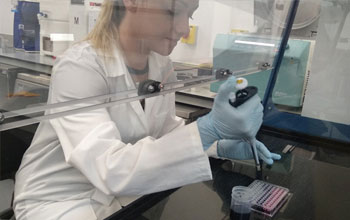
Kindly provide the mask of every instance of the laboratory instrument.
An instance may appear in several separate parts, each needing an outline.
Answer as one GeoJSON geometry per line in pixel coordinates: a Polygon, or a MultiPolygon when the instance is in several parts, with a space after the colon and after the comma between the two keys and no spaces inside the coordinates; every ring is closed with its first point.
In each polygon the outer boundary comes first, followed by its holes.
{"type": "Polygon", "coordinates": [[[249,187],[241,186],[236,186],[232,188],[231,201],[231,206],[230,219],[233,220],[249,220],[250,218],[252,202],[253,202],[253,195],[249,187]]]}
{"type": "Polygon", "coordinates": [[[147,80],[140,82],[140,83],[138,87],[138,95],[143,95],[161,91],[163,87],[163,83],[162,85],[161,82],[160,82],[153,80],[147,80]]]}
{"type": "Polygon", "coordinates": [[[232,103],[232,100],[229,100],[230,104],[234,107],[237,107],[242,104],[257,93],[258,90],[257,87],[253,86],[249,86],[245,88],[243,88],[237,91],[235,97],[235,99],[232,103]]]}
{"type": "Polygon", "coordinates": [[[39,2],[32,0],[34,1],[13,1],[13,9],[10,11],[14,12],[14,17],[13,40],[13,45],[15,49],[19,49],[28,52],[38,52],[40,49],[40,27],[39,22],[37,17],[37,13],[39,13],[39,2]]]}
{"type": "MultiPolygon", "coordinates": [[[[257,24],[258,28],[257,32],[263,35],[265,34],[269,34],[273,28],[277,28],[282,29],[286,27],[288,13],[291,6],[291,1],[269,0],[254,0],[254,22],[257,24]]],[[[304,39],[314,39],[317,34],[318,26],[321,10],[321,0],[301,0],[298,7],[292,27],[291,33],[290,34],[291,38],[304,39]]]]}
{"type": "MultiPolygon", "coordinates": [[[[253,86],[248,86],[247,80],[243,78],[238,78],[236,88],[241,88],[240,90],[236,91],[236,93],[234,101],[233,100],[229,100],[230,104],[234,107],[236,108],[245,102],[257,93],[258,91],[257,87],[253,86]],[[248,87],[243,88],[239,85],[242,84],[248,87]]],[[[259,179],[263,178],[262,177],[262,171],[257,151],[256,145],[256,141],[255,137],[249,137],[244,139],[250,144],[253,155],[254,161],[255,161],[256,173],[256,177],[259,179]]]]}
{"type": "Polygon", "coordinates": [[[57,56],[64,52],[69,46],[69,41],[73,40],[69,32],[69,21],[68,23],[69,15],[69,11],[70,1],[68,0],[52,1],[54,0],[40,0],[40,12],[38,13],[38,17],[41,29],[40,30],[40,54],[43,55],[57,56]]]}
{"type": "Polygon", "coordinates": [[[71,43],[78,42],[84,39],[91,30],[92,30],[96,23],[102,6],[103,0],[71,0],[71,4],[69,10],[69,33],[73,35],[74,39],[71,43]]]}
{"type": "Polygon", "coordinates": [[[250,192],[253,196],[251,209],[261,214],[271,217],[273,217],[275,213],[279,210],[288,199],[290,195],[289,193],[289,189],[259,180],[256,180],[249,185],[250,192]]]}
{"type": "MultiPolygon", "coordinates": [[[[239,75],[245,77],[250,83],[258,88],[258,95],[263,100],[267,85],[273,66],[273,61],[279,50],[280,44],[280,40],[271,38],[267,38],[260,36],[248,35],[218,34],[214,44],[214,57],[213,64],[214,68],[226,68],[231,70],[235,76],[239,75]]],[[[292,107],[302,107],[303,99],[305,93],[306,85],[310,70],[310,54],[313,43],[310,40],[290,39],[287,44],[277,79],[276,85],[273,91],[272,99],[275,104],[292,107]]],[[[211,84],[210,90],[216,93],[221,82],[211,84]]]]}
{"type": "Polygon", "coordinates": [[[75,42],[83,40],[92,29],[97,21],[103,0],[96,0],[92,1],[88,0],[63,0],[59,1],[49,0],[40,0],[40,11],[38,14],[41,28],[40,33],[40,44],[41,46],[40,55],[47,55],[56,57],[64,52],[70,46],[75,42]]]}

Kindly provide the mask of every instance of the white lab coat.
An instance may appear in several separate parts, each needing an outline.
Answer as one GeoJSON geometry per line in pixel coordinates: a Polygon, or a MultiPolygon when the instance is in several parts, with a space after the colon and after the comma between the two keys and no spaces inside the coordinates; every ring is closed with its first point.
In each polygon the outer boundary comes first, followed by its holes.
{"type": "MultiPolygon", "coordinates": [[[[25,154],[16,178],[14,207],[17,219],[101,219],[116,211],[130,201],[130,197],[138,196],[211,179],[211,172],[207,154],[203,150],[196,122],[185,126],[182,119],[175,116],[175,94],[168,94],[151,98],[145,100],[145,111],[138,101],[80,113],[43,122],[40,124],[30,147],[25,154]]],[[[89,43],[85,42],[74,46],[56,61],[52,76],[48,103],[54,103],[134,89],[135,85],[127,70],[121,54],[116,50],[116,59],[109,63],[95,52],[89,43]]],[[[150,79],[161,81],[172,68],[170,59],[151,52],[149,57],[150,79]]],[[[100,103],[103,101],[93,101],[86,104],[75,105],[80,106],[100,103]]],[[[174,73],[167,81],[175,80],[174,73]]],[[[63,109],[70,109],[75,106],[68,106],[63,109]]],[[[60,110],[49,110],[54,113],[60,110]]]]}

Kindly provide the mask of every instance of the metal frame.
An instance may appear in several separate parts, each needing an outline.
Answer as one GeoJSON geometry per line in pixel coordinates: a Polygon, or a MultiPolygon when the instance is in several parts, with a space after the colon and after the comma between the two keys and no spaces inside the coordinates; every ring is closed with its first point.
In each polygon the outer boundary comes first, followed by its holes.
{"type": "Polygon", "coordinates": [[[201,85],[203,85],[219,81],[226,79],[229,75],[223,77],[211,76],[205,76],[173,83],[168,83],[164,84],[164,89],[159,92],[142,95],[137,95],[138,90],[136,89],[121,92],[114,94],[110,94],[65,102],[62,103],[50,104],[43,106],[29,108],[8,112],[0,112],[1,121],[0,122],[0,131],[3,131],[28,125],[37,123],[42,121],[56,118],[79,113],[81,112],[95,110],[95,109],[104,108],[119,104],[126,103],[143,99],[175,92],[180,90],[189,89],[201,85]],[[57,109],[70,106],[71,110],[63,110],[60,112],[31,117],[30,114],[43,113],[47,110],[57,109]],[[86,103],[88,106],[76,108],[72,105],[86,103]],[[91,101],[101,101],[101,104],[91,105],[87,104],[91,101]],[[184,86],[177,86],[182,84],[184,86]]]}

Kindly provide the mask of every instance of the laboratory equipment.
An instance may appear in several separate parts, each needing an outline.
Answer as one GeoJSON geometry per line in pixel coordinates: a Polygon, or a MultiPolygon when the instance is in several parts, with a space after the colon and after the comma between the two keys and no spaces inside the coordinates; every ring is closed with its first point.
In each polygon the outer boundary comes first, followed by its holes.
{"type": "MultiPolygon", "coordinates": [[[[241,88],[237,91],[236,92],[234,100],[229,99],[230,104],[234,107],[236,108],[245,102],[257,93],[258,91],[257,87],[253,86],[248,86],[244,88],[239,87],[240,84],[248,85],[247,80],[243,78],[238,78],[236,88],[241,88]]],[[[250,144],[253,155],[254,160],[256,169],[256,177],[259,179],[263,178],[262,177],[262,172],[260,163],[256,146],[256,141],[255,137],[249,137],[245,139],[250,144]]]]}
{"type": "Polygon", "coordinates": [[[84,0],[72,0],[71,3],[69,10],[69,28],[70,32],[74,37],[74,41],[81,40],[86,36],[87,32],[87,16],[84,3],[84,0]]]}
{"type": "Polygon", "coordinates": [[[62,0],[58,1],[54,0],[40,0],[40,12],[38,13],[38,17],[40,25],[40,54],[43,55],[57,56],[64,52],[69,46],[70,42],[74,40],[73,36],[69,32],[69,12],[70,0],[62,0]]]}
{"type": "MultiPolygon", "coordinates": [[[[255,23],[258,28],[257,32],[261,34],[270,34],[272,29],[276,28],[282,29],[286,27],[286,19],[291,2],[290,1],[270,0],[254,0],[254,19],[255,23]]],[[[309,39],[313,39],[316,37],[318,26],[318,21],[320,16],[321,8],[321,0],[300,0],[299,6],[295,17],[290,35],[293,38],[309,39]]]]}
{"type": "Polygon", "coordinates": [[[103,0],[71,0],[71,4],[69,10],[69,31],[74,37],[74,41],[70,43],[77,42],[83,40],[86,36],[93,28],[97,21],[98,16],[102,6],[103,0]]]}
{"type": "Polygon", "coordinates": [[[253,196],[251,209],[254,211],[272,218],[275,214],[283,205],[288,199],[290,195],[289,193],[289,189],[269,183],[260,180],[256,180],[249,185],[250,192],[253,196]]]}
{"type": "Polygon", "coordinates": [[[40,33],[40,54],[43,55],[57,56],[61,54],[70,46],[75,42],[82,41],[92,29],[96,23],[103,0],[63,0],[59,1],[49,0],[40,0],[40,12],[38,16],[41,28],[40,33]]]}
{"type": "Polygon", "coordinates": [[[138,96],[148,94],[156,92],[160,92],[162,90],[163,86],[160,82],[153,80],[147,80],[140,82],[140,83],[138,87],[138,96]]]}
{"type": "Polygon", "coordinates": [[[231,206],[230,219],[233,220],[249,220],[250,218],[252,202],[253,202],[253,195],[249,187],[241,186],[236,186],[232,188],[231,201],[231,206]]]}
{"type": "Polygon", "coordinates": [[[257,94],[258,90],[257,87],[253,86],[248,86],[246,87],[241,89],[237,91],[236,90],[236,95],[234,101],[232,100],[230,100],[230,104],[234,107],[237,107],[242,104],[250,98],[256,94],[257,94]]]}
{"type": "Polygon", "coordinates": [[[0,109],[4,109],[3,104],[8,97],[8,94],[13,92],[14,88],[15,81],[17,77],[18,71],[21,69],[17,67],[10,65],[0,63],[0,109]]]}
{"type": "MultiPolygon", "coordinates": [[[[276,39],[245,35],[231,35],[218,34],[214,44],[214,58],[213,65],[214,69],[219,68],[227,68],[233,71],[233,75],[243,75],[250,83],[258,88],[258,96],[263,99],[272,68],[274,58],[279,49],[280,42],[276,39]]],[[[280,69],[280,73],[277,77],[277,82],[273,92],[272,98],[274,103],[286,106],[294,107],[298,107],[302,106],[303,99],[306,86],[306,80],[308,76],[308,70],[310,46],[310,41],[289,39],[285,52],[280,69]]],[[[213,83],[210,88],[212,92],[217,92],[220,82],[218,83],[213,83]]]]}
{"type": "MultiPolygon", "coordinates": [[[[215,99],[213,107],[210,113],[198,119],[197,123],[202,141],[203,146],[209,148],[215,141],[223,139],[232,139],[239,140],[245,137],[255,137],[256,134],[261,126],[263,114],[263,108],[258,97],[254,96],[238,108],[233,108],[229,103],[228,97],[231,95],[235,88],[236,82],[235,77],[230,77],[220,88],[218,94],[215,99]]],[[[220,155],[224,157],[226,155],[220,155]]]]}
{"type": "MultiPolygon", "coordinates": [[[[307,84],[307,88],[300,116],[300,110],[294,113],[281,111],[271,98],[273,94],[272,89],[278,85],[275,83],[276,79],[282,72],[277,68],[272,72],[271,82],[268,87],[268,95],[265,96],[264,105],[266,110],[264,116],[264,125],[275,128],[298,134],[303,133],[311,136],[320,143],[331,142],[335,141],[338,144],[342,144],[347,147],[349,142],[349,118],[347,89],[349,89],[347,77],[349,63],[347,58],[349,57],[348,42],[349,25],[346,25],[346,20],[349,10],[349,6],[348,1],[339,0],[335,1],[323,1],[321,5],[322,9],[320,14],[315,47],[314,51],[311,51],[313,57],[307,84]]],[[[285,37],[282,41],[286,41],[285,37]]]]}
{"type": "MultiPolygon", "coordinates": [[[[29,96],[26,97],[38,97],[41,101],[42,102],[46,102],[47,100],[50,81],[50,77],[44,74],[36,73],[29,73],[19,72],[17,76],[14,87],[14,95],[20,93],[29,93],[33,95],[29,96]]],[[[28,105],[34,105],[40,103],[31,103],[28,105]]]]}
{"type": "Polygon", "coordinates": [[[12,10],[14,13],[14,17],[13,40],[13,44],[15,49],[20,49],[29,52],[35,52],[40,50],[40,27],[39,22],[37,17],[37,13],[39,13],[39,2],[34,0],[32,1],[20,1],[14,2],[14,7],[12,10]]]}

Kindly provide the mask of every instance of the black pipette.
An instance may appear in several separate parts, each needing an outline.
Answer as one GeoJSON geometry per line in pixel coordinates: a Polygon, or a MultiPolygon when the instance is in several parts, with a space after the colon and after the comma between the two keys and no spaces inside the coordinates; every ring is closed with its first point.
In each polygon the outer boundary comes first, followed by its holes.
{"type": "MultiPolygon", "coordinates": [[[[237,91],[236,92],[234,101],[230,100],[229,101],[229,102],[232,106],[236,108],[255,95],[258,91],[257,87],[252,86],[248,86],[244,88],[237,91]]],[[[258,179],[262,179],[262,170],[258,156],[256,146],[256,141],[255,137],[251,137],[253,138],[245,139],[250,145],[252,150],[252,151],[255,163],[256,171],[256,178],[258,179]]]]}

